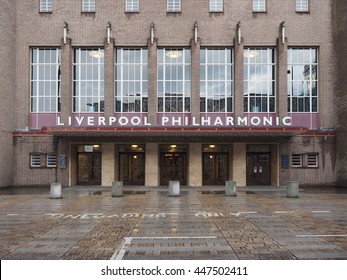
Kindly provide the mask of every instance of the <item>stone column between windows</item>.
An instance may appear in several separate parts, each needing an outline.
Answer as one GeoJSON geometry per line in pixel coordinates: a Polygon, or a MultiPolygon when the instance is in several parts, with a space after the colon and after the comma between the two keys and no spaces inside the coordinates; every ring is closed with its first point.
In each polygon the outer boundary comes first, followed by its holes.
{"type": "Polygon", "coordinates": [[[68,119],[72,112],[72,58],[72,54],[73,50],[71,46],[71,39],[67,39],[65,45],[62,41],[61,52],[61,91],[60,95],[61,107],[61,122],[68,126],[68,119]]]}
{"type": "Polygon", "coordinates": [[[191,117],[194,118],[195,116],[196,123],[200,123],[200,53],[201,41],[199,37],[197,43],[196,44],[193,38],[191,41],[191,104],[190,102],[191,108],[191,117]]]}
{"type": "Polygon", "coordinates": [[[114,40],[112,37],[110,43],[107,43],[107,39],[106,37],[104,47],[104,115],[107,119],[110,117],[114,116],[115,108],[115,77],[114,73],[115,69],[115,63],[114,40]]]}
{"type": "Polygon", "coordinates": [[[246,144],[244,143],[234,143],[233,146],[233,175],[232,177],[234,181],[236,181],[237,186],[246,186],[246,144]]]}
{"type": "Polygon", "coordinates": [[[280,118],[286,117],[288,115],[287,110],[288,106],[287,89],[287,78],[288,80],[287,68],[288,44],[286,40],[283,44],[281,40],[282,39],[278,39],[277,44],[277,77],[276,96],[277,104],[276,108],[277,114],[280,118]]]}
{"type": "Polygon", "coordinates": [[[157,125],[157,40],[155,37],[153,42],[152,44],[150,39],[148,39],[148,122],[153,125],[157,125]]]}
{"type": "Polygon", "coordinates": [[[244,83],[244,45],[243,40],[239,44],[235,38],[234,49],[234,91],[233,95],[234,103],[233,111],[234,117],[236,120],[238,116],[242,117],[244,112],[244,99],[243,97],[244,91],[243,87],[244,83]]]}
{"type": "Polygon", "coordinates": [[[189,158],[188,179],[188,186],[192,186],[194,187],[198,186],[202,186],[202,180],[203,176],[202,171],[202,144],[200,143],[190,143],[189,146],[189,158]]]}
{"type": "Polygon", "coordinates": [[[114,143],[102,143],[102,183],[101,181],[102,186],[112,186],[112,183],[115,179],[115,173],[114,175],[115,167],[115,147],[114,143]]]}
{"type": "Polygon", "coordinates": [[[159,186],[160,171],[159,168],[159,147],[158,143],[146,143],[146,147],[145,168],[145,186],[148,187],[155,186],[159,186]]]}

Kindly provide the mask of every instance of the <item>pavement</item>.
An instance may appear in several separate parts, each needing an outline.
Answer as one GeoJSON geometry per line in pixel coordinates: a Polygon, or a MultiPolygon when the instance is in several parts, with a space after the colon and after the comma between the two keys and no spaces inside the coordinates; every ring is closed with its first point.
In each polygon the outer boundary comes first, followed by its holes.
{"type": "Polygon", "coordinates": [[[154,260],[259,260],[295,259],[332,260],[347,260],[347,188],[308,188],[300,189],[300,198],[287,198],[285,187],[237,187],[237,197],[225,196],[223,187],[181,187],[180,197],[169,197],[168,187],[124,187],[124,197],[111,197],[111,187],[89,186],[78,186],[63,189],[63,199],[51,199],[49,187],[43,188],[12,188],[0,189],[0,260],[34,260],[38,259],[57,260],[85,260],[154,260]]]}

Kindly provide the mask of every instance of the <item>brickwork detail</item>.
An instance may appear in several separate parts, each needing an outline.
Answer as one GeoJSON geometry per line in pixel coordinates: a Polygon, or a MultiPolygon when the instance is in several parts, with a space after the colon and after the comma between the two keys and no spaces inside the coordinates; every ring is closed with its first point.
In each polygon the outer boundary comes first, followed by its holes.
{"type": "MultiPolygon", "coordinates": [[[[342,0],[327,0],[310,1],[310,13],[295,13],[295,0],[268,1],[267,13],[253,13],[251,1],[230,0],[224,2],[223,13],[209,13],[209,1],[203,0],[182,1],[181,13],[166,13],[166,1],[158,0],[140,1],[140,13],[124,13],[124,1],[105,0],[96,2],[96,13],[82,13],[80,1],[61,0],[54,2],[53,13],[39,13],[39,1],[18,1],[2,0],[0,30],[6,40],[0,41],[1,71],[0,80],[2,101],[1,108],[4,116],[0,120],[0,185],[46,184],[58,177],[67,181],[67,170],[45,170],[33,170],[29,168],[29,152],[51,152],[55,147],[54,137],[26,137],[24,142],[20,137],[12,138],[11,131],[29,126],[30,108],[30,48],[43,46],[62,47],[63,56],[62,67],[62,98],[71,96],[72,48],[77,47],[105,47],[108,21],[112,27],[112,38],[111,42],[114,46],[145,47],[149,44],[151,22],[154,24],[155,48],[168,47],[191,47],[194,35],[193,28],[196,21],[198,28],[198,47],[233,47],[235,52],[238,43],[235,39],[238,22],[240,22],[242,37],[242,47],[260,46],[279,48],[278,41],[281,22],[285,22],[286,47],[299,46],[317,47],[319,52],[319,127],[324,130],[338,127],[342,132],[345,126],[341,120],[345,120],[346,102],[343,87],[334,77],[344,80],[345,69],[341,66],[335,76],[335,61],[344,57],[343,39],[345,31],[342,27],[345,20],[343,14],[347,9],[347,4],[342,0]],[[68,24],[68,40],[66,46],[63,41],[64,21],[68,24]],[[336,89],[338,99],[334,102],[334,93],[336,89]],[[342,55],[336,59],[336,50],[342,55]],[[341,40],[341,45],[333,45],[341,40]],[[336,17],[337,23],[333,21],[336,17]]],[[[337,153],[335,149],[335,140],[324,141],[321,137],[294,137],[287,143],[280,144],[280,154],[300,151],[319,153],[321,162],[317,170],[282,170],[280,177],[281,184],[288,179],[296,178],[305,184],[334,184],[336,174],[347,181],[346,162],[347,147],[343,137],[337,136],[337,153]]],[[[235,104],[244,97],[241,88],[243,73],[235,69],[235,104]]],[[[285,95],[286,76],[283,68],[277,85],[278,95],[285,95]]],[[[62,102],[63,118],[71,111],[71,106],[65,98],[62,102]]],[[[109,78],[105,90],[105,94],[113,94],[114,83],[107,72],[109,78]]],[[[149,73],[156,77],[156,65],[152,64],[149,73]]],[[[156,90],[155,82],[149,80],[149,91],[156,90]]],[[[192,78],[197,79],[199,73],[195,71],[192,78]]],[[[243,59],[240,48],[239,62],[243,59]]],[[[199,91],[194,87],[193,95],[199,91]]],[[[112,48],[108,48],[107,52],[112,53],[112,48]]],[[[286,106],[280,106],[282,112],[286,106]]],[[[111,106],[108,113],[113,112],[111,106]]]]}
{"type": "Polygon", "coordinates": [[[1,110],[0,125],[0,187],[7,186],[12,184],[13,170],[13,155],[12,132],[14,128],[14,115],[15,87],[15,53],[16,45],[15,47],[16,25],[16,6],[15,1],[7,0],[1,0],[0,19],[0,32],[1,36],[0,45],[0,91],[1,99],[0,106],[1,110]]]}

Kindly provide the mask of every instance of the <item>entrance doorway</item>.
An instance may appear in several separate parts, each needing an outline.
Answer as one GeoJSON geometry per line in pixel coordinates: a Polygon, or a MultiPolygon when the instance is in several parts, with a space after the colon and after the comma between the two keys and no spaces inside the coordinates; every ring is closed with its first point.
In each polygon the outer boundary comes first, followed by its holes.
{"type": "Polygon", "coordinates": [[[217,145],[212,144],[208,145],[203,145],[202,149],[203,163],[203,185],[224,185],[228,178],[228,156],[229,158],[228,149],[228,145],[217,145]]]}
{"type": "Polygon", "coordinates": [[[247,185],[271,185],[271,154],[269,153],[248,153],[247,156],[247,185]]]}
{"type": "Polygon", "coordinates": [[[81,151],[78,152],[77,163],[77,183],[80,185],[101,185],[101,152],[97,151],[96,152],[91,149],[87,153],[86,151],[80,152],[81,151]]]}
{"type": "Polygon", "coordinates": [[[130,145],[119,145],[119,157],[120,179],[124,185],[144,185],[145,181],[145,145],[134,144],[130,145]]]}
{"type": "Polygon", "coordinates": [[[180,185],[187,185],[187,158],[186,147],[183,145],[180,146],[176,145],[171,145],[169,146],[163,146],[161,150],[161,185],[168,185],[170,181],[180,181],[180,185]]]}

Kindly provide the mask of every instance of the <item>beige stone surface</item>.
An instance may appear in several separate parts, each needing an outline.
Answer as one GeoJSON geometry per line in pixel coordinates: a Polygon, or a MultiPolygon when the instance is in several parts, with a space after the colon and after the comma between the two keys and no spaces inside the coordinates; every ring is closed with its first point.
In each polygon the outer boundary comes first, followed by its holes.
{"type": "Polygon", "coordinates": [[[113,143],[103,143],[102,146],[102,186],[112,186],[112,182],[116,179],[114,177],[115,173],[114,171],[115,169],[115,148],[113,143]]]}
{"type": "Polygon", "coordinates": [[[236,181],[237,186],[245,186],[246,184],[246,144],[244,143],[234,143],[233,160],[233,180],[236,181]]]}
{"type": "Polygon", "coordinates": [[[158,144],[156,143],[147,143],[146,146],[146,152],[145,167],[146,165],[145,174],[145,185],[146,187],[153,186],[158,186],[159,184],[159,161],[158,148],[158,144]]]}

